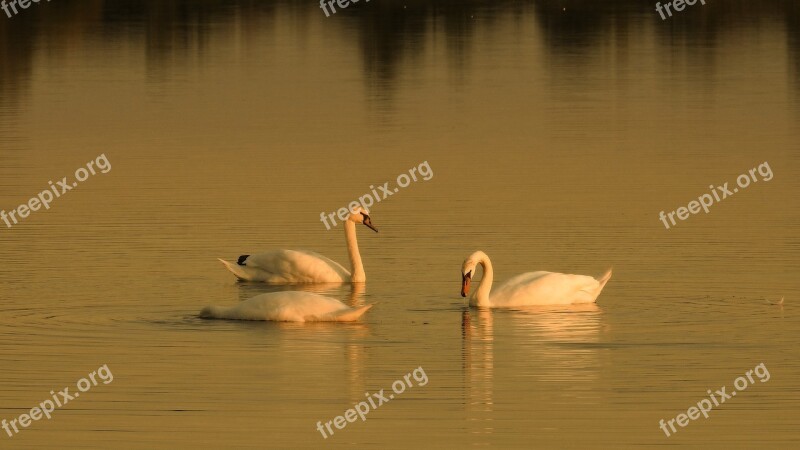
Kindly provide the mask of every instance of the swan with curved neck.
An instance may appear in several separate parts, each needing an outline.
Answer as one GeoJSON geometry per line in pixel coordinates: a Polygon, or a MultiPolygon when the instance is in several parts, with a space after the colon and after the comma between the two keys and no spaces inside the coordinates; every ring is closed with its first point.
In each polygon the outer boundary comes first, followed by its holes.
{"type": "Polygon", "coordinates": [[[562,305],[595,302],[605,285],[611,277],[612,273],[610,269],[598,279],[588,276],[556,273],[543,271],[523,273],[508,280],[500,285],[492,293],[493,267],[489,258],[483,251],[476,251],[465,259],[462,265],[462,283],[461,296],[466,297],[469,293],[470,285],[479,265],[483,269],[483,275],[477,288],[470,299],[470,305],[480,307],[509,307],[535,305],[562,305]]]}
{"type": "Polygon", "coordinates": [[[351,282],[362,283],[367,280],[358,246],[356,234],[356,224],[362,224],[376,232],[379,231],[373,226],[368,210],[357,206],[344,223],[345,235],[351,270],[349,271],[335,261],[311,251],[299,250],[276,250],[254,255],[241,255],[236,263],[219,259],[237,278],[247,281],[260,281],[272,284],[329,283],[351,282]]]}

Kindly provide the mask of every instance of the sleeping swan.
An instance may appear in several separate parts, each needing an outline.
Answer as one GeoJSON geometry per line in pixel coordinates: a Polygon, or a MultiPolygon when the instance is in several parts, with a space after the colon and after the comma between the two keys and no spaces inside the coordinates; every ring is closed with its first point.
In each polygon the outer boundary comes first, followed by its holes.
{"type": "Polygon", "coordinates": [[[351,322],[357,320],[374,305],[351,308],[336,299],[309,292],[299,291],[286,291],[261,294],[231,307],[213,306],[205,307],[200,313],[199,317],[207,319],[252,320],[290,322],[351,322]]]}
{"type": "Polygon", "coordinates": [[[541,271],[524,273],[508,280],[491,293],[493,278],[492,263],[483,251],[476,251],[465,259],[462,266],[462,285],[461,294],[463,298],[468,295],[471,281],[475,274],[477,265],[483,266],[483,274],[478,288],[470,299],[470,305],[480,307],[510,307],[534,305],[562,305],[584,303],[594,303],[612,274],[610,269],[598,279],[588,276],[556,273],[541,271]]]}

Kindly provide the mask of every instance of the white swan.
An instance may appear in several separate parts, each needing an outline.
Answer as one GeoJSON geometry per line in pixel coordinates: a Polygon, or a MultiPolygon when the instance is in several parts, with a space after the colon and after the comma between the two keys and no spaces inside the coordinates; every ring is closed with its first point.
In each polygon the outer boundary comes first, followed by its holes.
{"type": "Polygon", "coordinates": [[[582,303],[594,303],[612,274],[611,269],[598,279],[587,276],[556,273],[542,271],[525,273],[509,279],[490,294],[493,280],[493,271],[491,262],[486,254],[481,251],[476,251],[465,259],[462,266],[462,297],[466,297],[469,292],[470,283],[478,265],[483,266],[483,274],[478,288],[470,299],[470,306],[487,307],[510,307],[532,305],[562,305],[582,303]]]}
{"type": "Polygon", "coordinates": [[[374,305],[367,305],[355,308],[349,307],[337,299],[303,291],[286,291],[262,294],[231,307],[207,306],[200,313],[200,318],[213,319],[246,320],[256,320],[290,322],[351,322],[357,320],[374,305]]]}
{"type": "Polygon", "coordinates": [[[372,224],[368,210],[357,206],[344,223],[345,235],[352,273],[336,262],[314,252],[302,250],[276,250],[254,255],[241,255],[236,263],[219,259],[228,269],[241,280],[266,282],[272,284],[365,282],[366,278],[357,242],[355,225],[361,223],[376,232],[379,232],[372,224]]]}

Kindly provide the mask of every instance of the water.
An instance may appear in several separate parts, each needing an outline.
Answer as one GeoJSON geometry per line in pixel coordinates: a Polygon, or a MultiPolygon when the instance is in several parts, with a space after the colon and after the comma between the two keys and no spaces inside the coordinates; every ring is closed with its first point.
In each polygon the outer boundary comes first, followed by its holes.
{"type": "Polygon", "coordinates": [[[314,2],[95,2],[39,3],[12,19],[0,18],[0,207],[9,211],[103,153],[112,165],[11,228],[0,227],[0,368],[0,419],[12,420],[106,363],[113,377],[11,438],[0,430],[2,448],[376,447],[616,448],[671,445],[785,448],[797,444],[798,364],[798,152],[800,101],[800,39],[797,7],[792,1],[708,2],[661,22],[648,2],[528,1],[361,2],[327,19],[314,2]],[[318,215],[336,210],[427,160],[433,173],[371,207],[379,235],[358,227],[368,282],[363,292],[328,286],[322,291],[352,304],[378,303],[359,324],[288,324],[203,321],[195,316],[207,304],[227,305],[278,288],[235,282],[216,259],[273,248],[309,248],[347,264],[341,226],[327,232],[318,215]],[[488,311],[468,310],[459,294],[461,260],[477,248],[490,254],[498,282],[525,271],[546,270],[598,275],[611,265],[615,273],[595,307],[488,311]],[[421,366],[429,379],[324,440],[315,423],[328,421],[421,366]],[[667,230],[657,216],[670,212],[766,161],[774,174],[667,230]],[[733,381],[763,362],[771,374],[668,438],[658,427],[733,381]]]}

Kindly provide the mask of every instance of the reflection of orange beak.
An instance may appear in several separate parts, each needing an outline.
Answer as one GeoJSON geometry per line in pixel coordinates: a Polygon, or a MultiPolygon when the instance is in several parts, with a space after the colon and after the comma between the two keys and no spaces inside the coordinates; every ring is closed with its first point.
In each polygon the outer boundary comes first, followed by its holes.
{"type": "Polygon", "coordinates": [[[462,275],[462,282],[461,295],[462,297],[466,297],[469,293],[470,284],[471,278],[471,274],[467,275],[462,275]]]}

